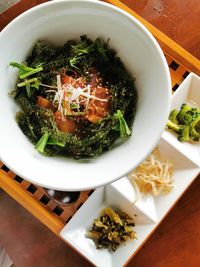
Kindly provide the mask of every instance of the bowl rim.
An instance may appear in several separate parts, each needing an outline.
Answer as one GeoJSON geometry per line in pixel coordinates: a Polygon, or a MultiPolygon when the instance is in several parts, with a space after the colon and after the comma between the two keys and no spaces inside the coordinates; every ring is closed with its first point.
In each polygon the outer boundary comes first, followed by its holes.
{"type": "Polygon", "coordinates": [[[166,80],[166,84],[167,96],[165,101],[166,105],[166,113],[165,118],[160,124],[160,130],[154,138],[154,142],[151,142],[151,146],[148,153],[144,154],[139,161],[138,159],[136,166],[130,168],[126,168],[126,171],[118,176],[112,177],[111,178],[107,176],[107,180],[102,182],[100,179],[95,182],[95,186],[91,181],[91,186],[84,186],[84,183],[80,185],[74,186],[69,186],[64,188],[63,184],[61,185],[55,183],[47,184],[49,183],[40,182],[40,179],[34,179],[35,176],[30,174],[30,177],[23,175],[23,171],[18,171],[12,168],[8,162],[2,158],[1,151],[0,156],[2,162],[11,170],[16,174],[25,179],[33,183],[46,188],[58,190],[63,191],[81,191],[99,187],[113,182],[127,175],[133,168],[138,166],[142,162],[144,161],[158,143],[161,137],[165,125],[167,121],[170,109],[171,99],[171,78],[170,73],[166,59],[162,50],[155,38],[145,26],[137,19],[131,15],[127,12],[115,6],[108,3],[103,2],[94,0],[57,0],[55,1],[47,2],[34,7],[24,12],[18,16],[12,21],[1,31],[0,35],[0,39],[3,38],[5,32],[7,32],[17,21],[22,19],[25,16],[29,15],[37,10],[50,6],[58,5],[64,2],[73,3],[81,3],[85,2],[88,3],[92,3],[98,6],[98,5],[103,6],[107,8],[112,9],[117,12],[126,17],[134,23],[148,38],[148,39],[156,50],[163,68],[163,72],[165,73],[166,80]]]}

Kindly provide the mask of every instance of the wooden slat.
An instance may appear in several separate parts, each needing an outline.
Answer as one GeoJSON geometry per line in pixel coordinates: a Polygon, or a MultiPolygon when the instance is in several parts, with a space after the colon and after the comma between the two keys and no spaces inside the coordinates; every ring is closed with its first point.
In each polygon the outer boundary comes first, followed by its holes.
{"type": "Polygon", "coordinates": [[[18,186],[16,186],[16,184],[13,179],[8,176],[4,171],[0,170],[0,187],[12,197],[22,206],[27,210],[40,221],[45,225],[53,232],[57,235],[59,235],[60,231],[64,228],[64,223],[55,216],[49,212],[46,208],[39,204],[37,200],[36,200],[30,195],[22,188],[18,186]]]}
{"type": "Polygon", "coordinates": [[[200,75],[200,61],[175,42],[166,35],[160,31],[147,21],[136,13],[134,11],[118,0],[106,0],[105,2],[111,3],[112,4],[126,11],[137,19],[152,33],[159,43],[163,50],[169,54],[187,68],[189,71],[194,72],[199,75],[200,75]]]}
{"type": "MultiPolygon", "coordinates": [[[[79,198],[75,201],[76,202],[66,206],[60,205],[53,199],[48,195],[44,188],[40,187],[41,186],[34,185],[30,182],[19,177],[14,173],[7,168],[1,161],[0,163],[0,169],[8,178],[8,180],[13,180],[14,184],[15,184],[16,190],[23,190],[24,193],[29,195],[32,199],[38,203],[38,206],[41,206],[54,217],[58,219],[63,223],[66,224],[72,217],[83,203],[84,203],[91,193],[91,191],[85,191],[81,192],[79,198]]],[[[15,198],[15,195],[11,195],[17,202],[19,198],[15,198]]],[[[8,192],[9,194],[9,185],[13,185],[9,183],[7,187],[8,192]]],[[[0,187],[1,185],[1,172],[0,174],[0,187]]],[[[46,222],[48,223],[46,224],[50,223],[52,222],[46,222]]]]}

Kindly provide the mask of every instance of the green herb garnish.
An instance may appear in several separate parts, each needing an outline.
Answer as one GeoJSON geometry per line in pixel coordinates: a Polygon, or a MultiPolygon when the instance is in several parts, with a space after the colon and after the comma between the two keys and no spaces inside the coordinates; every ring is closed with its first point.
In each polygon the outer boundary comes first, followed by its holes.
{"type": "Polygon", "coordinates": [[[131,135],[131,132],[127,124],[126,120],[125,120],[123,115],[121,111],[120,110],[116,110],[118,111],[114,114],[115,118],[117,118],[119,121],[119,123],[120,137],[123,138],[131,135]]]}
{"type": "Polygon", "coordinates": [[[17,85],[17,87],[22,88],[20,87],[25,87],[26,89],[27,94],[28,98],[31,98],[32,93],[32,89],[36,89],[38,90],[40,85],[40,81],[35,77],[27,80],[26,78],[33,75],[38,73],[42,71],[43,69],[43,67],[41,66],[36,67],[38,68],[33,68],[29,67],[22,63],[23,64],[20,64],[16,62],[10,62],[10,66],[15,67],[19,69],[19,77],[20,81],[17,85]]]}
{"type": "Polygon", "coordinates": [[[39,140],[35,146],[35,147],[40,153],[45,154],[45,148],[47,145],[54,146],[63,147],[61,148],[65,147],[65,142],[60,141],[56,140],[51,137],[50,136],[48,132],[46,131],[39,140]]]}
{"type": "Polygon", "coordinates": [[[29,67],[22,63],[23,64],[20,64],[16,62],[10,62],[10,66],[15,67],[19,69],[19,77],[20,79],[24,79],[30,76],[42,71],[43,69],[43,67],[41,66],[36,67],[38,68],[33,68],[29,67]]]}
{"type": "Polygon", "coordinates": [[[51,138],[50,137],[47,143],[47,145],[53,145],[61,147],[65,147],[65,143],[60,141],[54,140],[51,138]]]}
{"type": "Polygon", "coordinates": [[[83,59],[83,57],[81,54],[80,56],[78,55],[76,56],[75,56],[69,60],[71,68],[72,67],[78,69],[78,67],[76,65],[81,61],[79,60],[83,59]]]}
{"type": "Polygon", "coordinates": [[[39,140],[35,146],[35,147],[39,152],[43,154],[45,150],[45,148],[47,144],[49,137],[49,135],[46,131],[39,140]]]}

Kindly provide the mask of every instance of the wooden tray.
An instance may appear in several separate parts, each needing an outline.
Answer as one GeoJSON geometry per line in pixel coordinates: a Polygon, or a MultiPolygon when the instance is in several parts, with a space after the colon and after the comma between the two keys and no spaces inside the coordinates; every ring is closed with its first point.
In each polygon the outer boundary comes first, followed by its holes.
{"type": "MultiPolygon", "coordinates": [[[[53,232],[60,237],[59,234],[62,229],[69,221],[75,213],[92,193],[94,191],[88,191],[82,192],[78,200],[72,205],[65,207],[59,205],[47,195],[44,189],[29,182],[16,175],[0,162],[0,187],[33,215],[53,232]]],[[[191,71],[199,75],[200,75],[200,61],[198,60],[181,47],[134,12],[118,0],[107,0],[106,2],[113,4],[125,10],[142,22],[152,33],[158,41],[163,49],[169,66],[172,82],[172,92],[176,90],[181,83],[191,71]]],[[[22,0],[0,15],[0,27],[1,29],[15,17],[29,8],[45,1],[40,0],[30,1],[22,0]]]]}

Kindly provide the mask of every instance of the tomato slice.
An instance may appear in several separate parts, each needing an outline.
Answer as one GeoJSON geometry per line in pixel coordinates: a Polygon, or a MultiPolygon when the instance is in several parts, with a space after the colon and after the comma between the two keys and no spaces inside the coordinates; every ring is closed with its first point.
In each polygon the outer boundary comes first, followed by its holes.
{"type": "Polygon", "coordinates": [[[74,120],[72,119],[70,119],[66,117],[63,120],[61,114],[58,110],[57,112],[54,113],[57,126],[60,132],[61,131],[67,133],[74,133],[76,129],[76,124],[74,120]]]}
{"type": "Polygon", "coordinates": [[[74,78],[70,76],[66,75],[65,74],[62,78],[62,84],[71,84],[74,80],[74,78]]]}
{"type": "Polygon", "coordinates": [[[87,118],[90,122],[95,123],[96,123],[103,118],[94,114],[90,114],[92,115],[88,115],[87,118]]]}
{"type": "Polygon", "coordinates": [[[52,103],[52,102],[47,99],[40,96],[38,96],[37,101],[38,106],[42,107],[43,108],[54,110],[55,110],[55,108],[52,103]]]}

